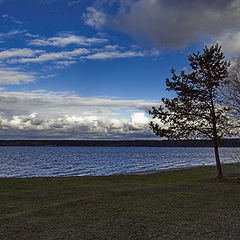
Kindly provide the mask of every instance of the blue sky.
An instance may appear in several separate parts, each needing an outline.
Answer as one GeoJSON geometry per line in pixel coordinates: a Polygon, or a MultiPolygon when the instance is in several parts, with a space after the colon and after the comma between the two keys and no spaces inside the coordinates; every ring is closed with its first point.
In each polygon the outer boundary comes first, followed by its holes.
{"type": "Polygon", "coordinates": [[[148,128],[149,117],[147,111],[152,106],[161,104],[161,97],[169,97],[174,96],[165,90],[165,78],[170,76],[170,70],[173,66],[177,71],[188,70],[187,55],[200,50],[205,46],[218,42],[222,45],[226,56],[230,58],[239,54],[240,50],[240,0],[193,1],[187,0],[178,1],[156,0],[24,0],[0,0],[0,115],[0,138],[5,139],[151,139],[155,137],[148,128]]]}

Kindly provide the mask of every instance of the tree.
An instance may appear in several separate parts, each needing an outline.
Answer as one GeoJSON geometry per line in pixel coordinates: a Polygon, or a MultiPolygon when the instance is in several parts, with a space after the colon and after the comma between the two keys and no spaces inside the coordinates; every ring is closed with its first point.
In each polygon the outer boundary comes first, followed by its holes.
{"type": "Polygon", "coordinates": [[[233,59],[230,69],[229,67],[229,73],[227,78],[226,79],[226,83],[220,90],[224,104],[225,104],[233,108],[234,112],[234,116],[239,119],[240,117],[240,57],[233,59]]]}
{"type": "Polygon", "coordinates": [[[223,178],[218,148],[220,139],[224,136],[230,135],[228,123],[230,110],[228,107],[217,104],[218,100],[218,89],[226,83],[226,78],[228,75],[228,69],[230,65],[230,62],[226,61],[220,46],[217,44],[209,48],[205,47],[202,54],[198,53],[194,53],[188,57],[190,67],[193,70],[189,73],[182,71],[178,76],[173,68],[171,71],[172,75],[171,81],[170,79],[166,79],[167,91],[176,91],[176,97],[170,99],[164,98],[162,99],[163,105],[158,108],[154,107],[148,113],[152,115],[154,120],[150,122],[150,127],[155,134],[162,137],[167,137],[169,140],[174,139],[211,139],[214,144],[215,155],[217,170],[217,178],[223,178]]]}

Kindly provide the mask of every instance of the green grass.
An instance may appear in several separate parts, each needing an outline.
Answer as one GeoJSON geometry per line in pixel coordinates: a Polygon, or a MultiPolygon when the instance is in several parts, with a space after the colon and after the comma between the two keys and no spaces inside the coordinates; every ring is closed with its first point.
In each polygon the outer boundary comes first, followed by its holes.
{"type": "MultiPolygon", "coordinates": [[[[179,240],[218,239],[240,239],[240,184],[234,180],[218,181],[214,180],[216,173],[215,167],[196,168],[162,172],[149,175],[119,175],[103,177],[40,178],[24,179],[0,179],[0,239],[85,239],[175,239],[179,240]]],[[[223,166],[224,175],[231,177],[240,176],[240,164],[232,164],[223,166]]]]}

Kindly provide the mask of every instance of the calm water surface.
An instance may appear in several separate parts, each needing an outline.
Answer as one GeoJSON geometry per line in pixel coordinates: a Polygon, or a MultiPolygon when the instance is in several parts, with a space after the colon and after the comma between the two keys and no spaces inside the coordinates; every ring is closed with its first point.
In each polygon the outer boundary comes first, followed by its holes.
{"type": "MultiPolygon", "coordinates": [[[[190,167],[196,166],[211,165],[215,164],[214,153],[213,148],[146,148],[142,147],[138,148],[132,147],[80,147],[0,147],[0,177],[40,177],[73,176],[125,174],[140,172],[166,170],[166,169],[190,167]]],[[[240,148],[220,148],[220,155],[223,163],[230,163],[240,161],[240,148]]]]}

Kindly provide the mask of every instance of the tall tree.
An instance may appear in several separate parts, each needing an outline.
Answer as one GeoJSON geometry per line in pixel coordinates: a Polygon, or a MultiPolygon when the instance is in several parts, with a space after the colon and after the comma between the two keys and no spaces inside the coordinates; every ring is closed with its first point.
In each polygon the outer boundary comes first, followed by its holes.
{"type": "Polygon", "coordinates": [[[188,57],[189,63],[192,70],[189,74],[183,71],[178,75],[174,69],[171,70],[172,76],[171,80],[166,78],[167,91],[176,91],[176,97],[171,99],[164,98],[162,99],[163,105],[158,108],[153,107],[149,112],[155,120],[150,122],[150,127],[156,135],[170,139],[195,139],[204,138],[211,139],[214,144],[215,155],[217,170],[217,178],[223,178],[218,148],[220,138],[230,134],[228,124],[230,108],[217,104],[219,88],[227,82],[225,80],[228,75],[228,67],[230,66],[230,62],[226,61],[220,46],[217,44],[210,47],[211,48],[205,47],[202,54],[198,53],[194,53],[188,57]]]}
{"type": "Polygon", "coordinates": [[[226,84],[220,88],[220,90],[224,104],[225,104],[233,108],[234,112],[233,113],[235,117],[239,119],[240,117],[240,56],[234,59],[233,60],[231,66],[229,69],[229,73],[227,78],[226,79],[226,84]]]}

